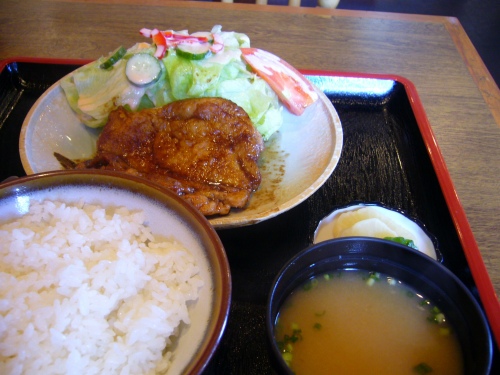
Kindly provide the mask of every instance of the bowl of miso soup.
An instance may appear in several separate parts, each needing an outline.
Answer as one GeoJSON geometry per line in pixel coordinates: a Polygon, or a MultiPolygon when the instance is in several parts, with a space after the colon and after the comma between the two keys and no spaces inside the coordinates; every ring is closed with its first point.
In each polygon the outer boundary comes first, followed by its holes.
{"type": "Polygon", "coordinates": [[[347,237],[324,241],[313,245],[300,252],[286,263],[274,280],[269,296],[267,307],[266,326],[273,354],[273,364],[279,373],[300,375],[305,374],[383,374],[412,375],[425,374],[472,375],[489,374],[492,361],[492,339],[486,318],[476,299],[464,284],[446,267],[418,251],[388,240],[365,237],[347,237]]]}

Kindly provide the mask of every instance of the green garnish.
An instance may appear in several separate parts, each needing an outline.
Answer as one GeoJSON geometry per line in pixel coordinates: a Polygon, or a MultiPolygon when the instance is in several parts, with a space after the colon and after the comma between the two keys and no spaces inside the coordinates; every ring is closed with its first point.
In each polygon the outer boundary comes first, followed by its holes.
{"type": "Polygon", "coordinates": [[[433,306],[430,311],[431,315],[427,318],[430,322],[438,324],[442,324],[445,323],[446,319],[444,314],[441,312],[437,306],[433,306]]]}
{"type": "Polygon", "coordinates": [[[366,281],[366,283],[369,287],[370,286],[374,285],[374,283],[380,281],[380,273],[376,272],[370,272],[368,277],[366,281]]]}
{"type": "Polygon", "coordinates": [[[433,369],[429,365],[424,362],[421,362],[413,368],[414,372],[424,375],[427,374],[432,373],[433,369]]]}
{"type": "Polygon", "coordinates": [[[303,290],[306,291],[308,291],[312,289],[317,286],[318,282],[319,281],[315,278],[313,278],[309,280],[303,285],[303,290]]]}
{"type": "Polygon", "coordinates": [[[424,300],[420,302],[421,307],[422,306],[426,306],[430,305],[431,302],[427,299],[424,299],[424,300]]]}
{"type": "Polygon", "coordinates": [[[441,324],[445,322],[445,318],[444,314],[440,313],[438,314],[432,315],[429,317],[428,318],[429,321],[437,324],[441,324]]]}
{"type": "Polygon", "coordinates": [[[326,310],[324,310],[320,312],[315,312],[315,316],[318,317],[324,316],[326,314],[326,310]]]}
{"type": "Polygon", "coordinates": [[[282,341],[277,341],[278,348],[280,349],[283,358],[289,367],[293,357],[292,353],[293,351],[293,344],[299,340],[302,340],[302,332],[298,324],[291,324],[292,334],[285,334],[282,341]]]}
{"type": "Polygon", "coordinates": [[[335,277],[340,278],[342,277],[342,272],[338,271],[338,272],[327,273],[323,274],[323,277],[326,281],[330,281],[331,280],[335,277]]]}
{"type": "Polygon", "coordinates": [[[127,49],[122,46],[121,46],[116,50],[115,50],[109,58],[101,64],[100,65],[99,67],[106,70],[112,68],[113,65],[117,62],[124,57],[127,52],[127,49]]]}
{"type": "Polygon", "coordinates": [[[284,339],[282,341],[278,341],[277,343],[280,350],[286,350],[288,345],[288,344],[297,342],[298,340],[302,339],[301,329],[299,328],[295,325],[293,325],[292,328],[292,333],[291,335],[287,334],[284,335],[284,339]]]}
{"type": "Polygon", "coordinates": [[[313,326],[314,329],[319,330],[323,327],[322,326],[320,323],[315,323],[313,326]]]}
{"type": "Polygon", "coordinates": [[[413,240],[404,238],[405,237],[384,237],[383,239],[395,242],[400,244],[405,245],[414,249],[418,249],[413,240]]]}

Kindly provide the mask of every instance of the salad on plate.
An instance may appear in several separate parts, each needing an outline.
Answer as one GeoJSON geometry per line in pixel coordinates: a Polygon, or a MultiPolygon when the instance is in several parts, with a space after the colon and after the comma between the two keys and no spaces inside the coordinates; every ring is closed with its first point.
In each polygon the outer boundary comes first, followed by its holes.
{"type": "Polygon", "coordinates": [[[283,105],[294,115],[301,115],[308,106],[317,100],[318,96],[310,82],[293,67],[278,57],[268,52],[250,47],[250,39],[246,34],[230,31],[222,31],[221,26],[215,25],[210,32],[196,32],[150,29],[143,28],[139,31],[150,42],[139,42],[129,48],[121,47],[91,63],[83,66],[61,80],[60,84],[71,107],[81,122],[90,127],[97,128],[104,126],[111,111],[121,106],[133,111],[161,106],[183,98],[219,97],[231,100],[244,109],[265,141],[281,127],[283,120],[283,105]]]}

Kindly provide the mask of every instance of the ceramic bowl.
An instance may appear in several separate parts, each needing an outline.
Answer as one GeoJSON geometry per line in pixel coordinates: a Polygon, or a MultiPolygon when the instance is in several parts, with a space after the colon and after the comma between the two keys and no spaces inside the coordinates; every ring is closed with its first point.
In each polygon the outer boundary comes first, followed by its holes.
{"type": "Polygon", "coordinates": [[[271,346],[274,364],[280,373],[288,374],[292,373],[284,360],[274,337],[275,325],[278,314],[285,300],[295,289],[314,276],[338,270],[357,269],[382,273],[398,280],[424,295],[437,305],[445,315],[456,333],[462,348],[465,370],[464,374],[471,375],[489,374],[492,360],[492,340],[487,321],[477,301],[462,282],[442,264],[417,251],[391,241],[373,238],[357,237],[347,237],[320,242],[310,246],[289,260],[280,271],[274,281],[268,297],[266,324],[267,333],[271,346]]]}
{"type": "Polygon", "coordinates": [[[99,171],[49,172],[11,180],[0,185],[0,221],[17,217],[26,212],[31,200],[51,199],[72,203],[81,201],[91,204],[99,204],[106,207],[113,206],[124,206],[131,210],[144,210],[146,217],[146,222],[154,235],[160,235],[167,238],[172,236],[193,254],[200,269],[200,276],[204,283],[197,301],[189,306],[189,314],[191,323],[183,328],[173,352],[173,358],[168,374],[189,374],[202,372],[215,351],[222,337],[229,311],[231,294],[231,279],[229,266],[223,245],[212,226],[196,209],[171,192],[161,189],[147,181],[118,173],[99,171]]]}
{"type": "Polygon", "coordinates": [[[313,244],[330,239],[351,236],[365,236],[379,238],[384,238],[385,236],[400,237],[411,239],[418,250],[436,260],[442,261],[442,255],[439,250],[437,238],[431,233],[427,229],[424,224],[415,218],[408,215],[405,211],[390,207],[378,202],[352,202],[350,204],[336,208],[331,213],[321,220],[314,234],[313,244]]]}

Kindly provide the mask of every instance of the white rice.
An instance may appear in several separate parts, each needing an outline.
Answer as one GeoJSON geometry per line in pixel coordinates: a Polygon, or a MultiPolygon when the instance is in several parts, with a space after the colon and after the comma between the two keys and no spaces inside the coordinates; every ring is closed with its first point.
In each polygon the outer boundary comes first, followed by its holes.
{"type": "Polygon", "coordinates": [[[46,201],[32,203],[29,213],[17,219],[0,224],[0,374],[150,374],[167,371],[173,354],[167,346],[177,333],[182,322],[189,325],[188,304],[198,298],[198,293],[203,283],[193,256],[180,244],[172,240],[156,239],[146,225],[144,212],[131,212],[123,207],[105,209],[98,206],[46,201]]]}

